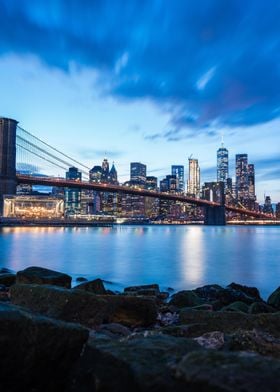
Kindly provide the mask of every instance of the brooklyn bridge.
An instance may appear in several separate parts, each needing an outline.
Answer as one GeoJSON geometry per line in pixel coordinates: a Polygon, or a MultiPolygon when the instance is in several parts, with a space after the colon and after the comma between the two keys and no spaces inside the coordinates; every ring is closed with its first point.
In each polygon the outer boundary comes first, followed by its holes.
{"type": "Polygon", "coordinates": [[[239,206],[226,203],[224,195],[221,196],[221,202],[219,203],[182,194],[161,192],[154,190],[150,190],[130,187],[123,185],[116,185],[104,183],[91,182],[87,179],[89,168],[84,164],[71,157],[65,152],[60,151],[55,147],[40,139],[35,135],[27,131],[19,126],[17,121],[7,118],[0,118],[0,203],[1,215],[3,208],[3,197],[6,195],[15,195],[17,185],[22,184],[38,185],[96,191],[135,195],[154,198],[161,200],[167,200],[189,204],[205,208],[204,223],[208,225],[226,225],[227,212],[239,214],[257,219],[272,219],[271,215],[239,206]],[[72,180],[56,177],[50,175],[44,176],[20,174],[17,170],[17,162],[21,155],[21,165],[24,163],[22,156],[24,156],[27,164],[30,156],[37,159],[41,162],[67,171],[73,165],[78,168],[85,178],[85,180],[72,180]]]}

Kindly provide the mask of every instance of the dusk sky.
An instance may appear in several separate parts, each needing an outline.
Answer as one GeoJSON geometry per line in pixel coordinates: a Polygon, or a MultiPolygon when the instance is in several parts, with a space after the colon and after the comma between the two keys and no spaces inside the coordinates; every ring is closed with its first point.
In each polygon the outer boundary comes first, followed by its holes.
{"type": "Polygon", "coordinates": [[[250,163],[255,163],[258,200],[262,203],[264,193],[271,196],[274,202],[280,202],[280,1],[272,0],[164,0],[0,0],[0,116],[11,117],[19,121],[22,127],[91,167],[100,163],[106,154],[110,162],[114,161],[121,181],[128,179],[130,161],[137,161],[147,164],[148,174],[160,177],[170,173],[171,164],[184,164],[187,177],[188,155],[199,159],[203,181],[216,180],[216,150],[220,147],[222,133],[231,158],[230,175],[234,177],[234,161],[236,153],[248,153],[250,163]]]}

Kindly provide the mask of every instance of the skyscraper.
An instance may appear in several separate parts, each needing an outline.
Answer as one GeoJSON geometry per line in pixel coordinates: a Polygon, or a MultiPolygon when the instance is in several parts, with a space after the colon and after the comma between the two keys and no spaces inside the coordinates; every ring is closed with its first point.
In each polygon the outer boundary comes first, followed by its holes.
{"type": "Polygon", "coordinates": [[[145,184],[146,180],[146,165],[138,162],[131,162],[130,165],[130,181],[132,181],[141,184],[145,184]]]}
{"type": "Polygon", "coordinates": [[[177,191],[183,193],[184,191],[184,166],[182,165],[172,165],[171,168],[171,174],[172,176],[176,176],[178,180],[178,187],[177,191]]]}
{"type": "Polygon", "coordinates": [[[189,172],[188,181],[187,192],[188,194],[198,198],[200,195],[200,169],[198,164],[198,160],[196,159],[188,158],[189,164],[189,172]]]}
{"type": "MultiPolygon", "coordinates": [[[[66,215],[79,214],[81,213],[81,190],[79,189],[69,188],[65,188],[65,211],[66,215]]],[[[66,171],[66,179],[72,180],[76,180],[81,181],[82,176],[81,174],[76,167],[70,167],[68,171],[67,173],[66,171]]]]}
{"type": "Polygon", "coordinates": [[[102,169],[101,178],[101,182],[105,183],[108,182],[109,178],[109,163],[107,159],[105,157],[102,163],[102,169]]]}
{"type": "Polygon", "coordinates": [[[248,187],[249,197],[251,201],[255,201],[256,200],[255,191],[255,171],[254,164],[248,164],[248,187]]]}
{"type": "Polygon", "coordinates": [[[229,176],[228,163],[229,162],[228,157],[228,150],[225,148],[223,142],[221,146],[217,151],[217,181],[220,182],[224,182],[224,183],[226,187],[226,182],[229,176]]]}
{"type": "Polygon", "coordinates": [[[237,198],[240,202],[244,202],[248,201],[249,197],[249,193],[248,172],[248,155],[246,154],[237,154],[236,157],[236,194],[237,198]]]}

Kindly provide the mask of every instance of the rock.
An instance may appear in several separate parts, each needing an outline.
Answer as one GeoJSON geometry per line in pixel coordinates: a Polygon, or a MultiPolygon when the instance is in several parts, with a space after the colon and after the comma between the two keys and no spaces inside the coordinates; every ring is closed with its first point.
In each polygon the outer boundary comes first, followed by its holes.
{"type": "Polygon", "coordinates": [[[131,333],[130,329],[120,324],[116,323],[112,323],[108,324],[103,324],[101,325],[97,328],[96,329],[97,332],[100,332],[110,336],[111,337],[117,337],[115,338],[121,337],[125,337],[130,335],[131,333]]]}
{"type": "Polygon", "coordinates": [[[157,296],[158,299],[164,301],[168,299],[170,294],[168,293],[170,292],[160,292],[157,296]]]}
{"type": "MultiPolygon", "coordinates": [[[[241,301],[249,305],[252,303],[257,301],[256,297],[252,297],[240,289],[235,289],[229,286],[224,288],[218,285],[207,285],[193,290],[198,296],[204,300],[204,302],[215,301],[214,309],[219,309],[220,307],[225,306],[237,301],[241,301]]],[[[245,288],[244,290],[248,289],[252,289],[254,293],[254,288],[250,288],[245,286],[238,285],[233,283],[234,287],[238,287],[245,288]]]]}
{"type": "Polygon", "coordinates": [[[197,324],[192,324],[188,325],[171,325],[163,327],[158,330],[159,333],[164,334],[170,335],[176,337],[192,337],[194,333],[197,329],[197,324]]]}
{"type": "Polygon", "coordinates": [[[25,307],[31,310],[56,319],[67,321],[80,323],[89,327],[93,327],[96,325],[102,324],[105,318],[108,317],[107,310],[107,304],[105,300],[91,293],[80,290],[69,290],[58,286],[17,284],[11,287],[10,292],[12,303],[25,307]]]}
{"type": "Polygon", "coordinates": [[[248,305],[243,302],[239,301],[235,301],[237,302],[233,302],[233,303],[222,308],[222,311],[235,311],[246,313],[248,313],[249,307],[248,305]]]}
{"type": "Polygon", "coordinates": [[[280,337],[280,312],[263,314],[247,314],[240,312],[211,312],[199,311],[185,308],[181,310],[179,314],[179,324],[196,324],[197,328],[193,332],[193,337],[199,336],[207,332],[218,331],[226,333],[231,333],[235,332],[239,329],[249,330],[256,329],[269,333],[276,337],[280,337]]]}
{"type": "Polygon", "coordinates": [[[264,302],[253,302],[255,303],[251,304],[248,310],[248,312],[252,314],[265,313],[273,313],[277,311],[276,309],[271,306],[268,305],[264,302]]]}
{"type": "Polygon", "coordinates": [[[203,300],[197,296],[195,292],[190,290],[183,290],[185,291],[180,291],[172,296],[170,301],[169,304],[173,305],[179,307],[177,308],[192,307],[197,306],[203,304],[203,300]]]}
{"type": "Polygon", "coordinates": [[[259,301],[263,301],[260,295],[259,290],[255,287],[250,287],[243,285],[238,284],[233,282],[229,285],[226,287],[233,289],[237,291],[241,291],[242,292],[246,295],[252,298],[255,298],[256,302],[259,301]]]}
{"type": "Polygon", "coordinates": [[[200,305],[192,307],[193,310],[198,310],[209,311],[213,311],[213,305],[209,304],[203,304],[201,305],[200,305]]]}
{"type": "Polygon", "coordinates": [[[140,290],[150,290],[150,289],[154,290],[158,293],[160,292],[158,284],[151,284],[147,285],[143,285],[135,286],[126,287],[124,290],[124,292],[138,292],[140,290]]]}
{"type": "Polygon", "coordinates": [[[234,351],[246,351],[255,352],[267,356],[272,356],[276,358],[280,359],[280,339],[276,338],[269,334],[255,330],[250,331],[238,330],[233,334],[227,337],[227,349],[234,351]]]}
{"type": "Polygon", "coordinates": [[[89,280],[84,277],[77,277],[76,280],[78,282],[85,282],[89,280]]]}
{"type": "Polygon", "coordinates": [[[157,317],[157,321],[158,321],[160,325],[172,325],[178,322],[178,315],[177,313],[167,312],[162,313],[160,312],[157,317]]]}
{"type": "Polygon", "coordinates": [[[268,305],[269,305],[277,309],[278,310],[280,310],[280,285],[269,297],[267,301],[268,305]]]}
{"type": "Polygon", "coordinates": [[[15,284],[16,280],[16,275],[12,273],[0,273],[0,284],[4,285],[8,287],[14,284],[15,284]]]}
{"type": "Polygon", "coordinates": [[[95,279],[95,280],[84,282],[75,287],[74,289],[84,290],[95,294],[105,295],[107,292],[103,284],[103,281],[100,279],[95,279]]]}
{"type": "Polygon", "coordinates": [[[77,372],[75,376],[76,381],[71,390],[72,392],[89,391],[151,391],[156,392],[183,391],[181,388],[181,382],[173,377],[173,371],[170,365],[177,362],[184,355],[193,350],[202,350],[198,343],[191,340],[183,338],[180,339],[169,336],[164,335],[158,336],[139,337],[119,340],[103,340],[90,339],[81,358],[80,362],[77,367],[77,372]]]}
{"type": "Polygon", "coordinates": [[[33,283],[38,284],[43,284],[60,286],[68,288],[71,288],[71,282],[72,278],[69,275],[55,271],[40,267],[29,267],[24,270],[17,272],[16,277],[16,283],[33,284],[33,283]]]}
{"type": "Polygon", "coordinates": [[[8,289],[4,284],[0,284],[0,292],[7,292],[8,289]]]}
{"type": "Polygon", "coordinates": [[[128,327],[133,327],[148,326],[152,325],[156,323],[157,315],[157,308],[156,304],[154,300],[150,298],[129,296],[120,295],[116,295],[112,296],[107,295],[105,296],[98,296],[107,302],[107,316],[103,322],[110,323],[117,323],[122,324],[128,327]]]}
{"type": "Polygon", "coordinates": [[[246,353],[235,353],[211,350],[198,352],[196,351],[186,355],[175,368],[175,374],[176,378],[185,384],[186,390],[191,391],[244,392],[254,392],[258,391],[267,392],[276,392],[280,390],[280,381],[279,377],[280,371],[280,361],[275,359],[267,358],[254,354],[246,353]]]}
{"type": "Polygon", "coordinates": [[[13,271],[7,268],[3,267],[4,268],[0,268],[0,274],[9,273],[13,273],[13,271]]]}
{"type": "Polygon", "coordinates": [[[61,320],[81,323],[91,328],[104,323],[120,323],[126,326],[149,326],[156,322],[157,308],[153,300],[141,297],[111,296],[107,295],[101,296],[82,290],[73,289],[69,290],[58,286],[17,284],[11,287],[10,292],[12,303],[25,307],[33,311],[61,320]]]}
{"type": "Polygon", "coordinates": [[[60,391],[67,390],[68,381],[72,376],[72,371],[76,361],[79,359],[85,343],[88,338],[88,330],[78,325],[54,320],[32,314],[22,310],[16,306],[0,304],[0,368],[1,390],[10,392],[21,391],[60,391]]]}
{"type": "Polygon", "coordinates": [[[208,333],[204,334],[201,336],[194,339],[196,341],[203,347],[207,349],[221,349],[224,345],[225,342],[224,337],[224,333],[223,333],[219,331],[215,331],[208,333]]]}

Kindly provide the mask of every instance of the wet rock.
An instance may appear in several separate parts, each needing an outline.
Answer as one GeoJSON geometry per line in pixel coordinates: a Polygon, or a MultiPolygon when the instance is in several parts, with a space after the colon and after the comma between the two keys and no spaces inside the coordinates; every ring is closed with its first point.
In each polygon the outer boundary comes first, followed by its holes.
{"type": "Polygon", "coordinates": [[[246,313],[248,313],[249,309],[249,306],[243,302],[239,301],[235,301],[237,302],[233,302],[233,303],[222,308],[222,311],[235,311],[246,313]]]}
{"type": "Polygon", "coordinates": [[[178,315],[177,313],[165,312],[163,313],[159,313],[157,317],[157,319],[160,325],[170,325],[174,324],[178,322],[178,315]]]}
{"type": "Polygon", "coordinates": [[[16,279],[16,275],[12,273],[0,273],[0,284],[4,285],[8,287],[9,287],[14,284],[15,284],[16,279]]]}
{"type": "Polygon", "coordinates": [[[0,274],[9,273],[13,273],[13,271],[7,268],[3,267],[1,268],[0,269],[0,274]]]}
{"type": "Polygon", "coordinates": [[[76,392],[85,391],[133,391],[137,392],[144,391],[158,392],[183,391],[183,386],[180,380],[176,380],[173,375],[172,365],[179,361],[185,354],[193,350],[202,350],[198,343],[191,340],[183,338],[180,339],[169,336],[164,335],[160,336],[137,337],[132,339],[112,340],[111,341],[91,339],[87,345],[79,363],[77,368],[76,381],[71,390],[76,392]]]}
{"type": "Polygon", "coordinates": [[[267,301],[268,305],[269,305],[277,309],[278,310],[280,310],[280,285],[269,297],[267,301]]]}
{"type": "Polygon", "coordinates": [[[37,312],[56,319],[73,322],[77,322],[90,327],[103,323],[104,318],[107,317],[107,304],[105,300],[91,293],[80,290],[69,290],[58,286],[17,284],[10,288],[11,299],[12,303],[25,307],[35,312],[37,312]]]}
{"type": "Polygon", "coordinates": [[[196,324],[191,324],[187,325],[172,325],[163,327],[158,330],[159,333],[164,334],[165,334],[176,337],[192,337],[197,330],[198,325],[196,324]]]}
{"type": "Polygon", "coordinates": [[[198,306],[199,305],[203,304],[203,300],[197,296],[195,292],[190,290],[183,290],[173,295],[169,303],[171,305],[173,305],[179,308],[190,307],[198,306]]]}
{"type": "Polygon", "coordinates": [[[265,313],[273,313],[277,311],[276,309],[271,306],[268,305],[264,302],[256,302],[252,304],[251,304],[248,310],[248,312],[252,314],[265,313]]]}
{"type": "Polygon", "coordinates": [[[280,359],[280,339],[273,336],[267,333],[261,331],[255,330],[249,331],[239,330],[234,333],[227,338],[227,349],[235,351],[246,351],[255,352],[265,356],[272,356],[276,358],[280,359]]]}
{"type": "Polygon", "coordinates": [[[71,288],[71,282],[72,278],[69,275],[55,271],[40,267],[29,267],[24,270],[17,272],[16,277],[16,283],[33,284],[39,284],[44,285],[42,284],[61,286],[67,288],[71,288]]]}
{"type": "Polygon", "coordinates": [[[85,282],[89,280],[84,277],[77,277],[76,280],[78,282],[85,282]]]}
{"type": "Polygon", "coordinates": [[[84,282],[74,287],[74,289],[84,290],[95,294],[105,295],[107,292],[103,284],[103,281],[100,279],[94,279],[96,280],[88,281],[84,282]]]}
{"type": "Polygon", "coordinates": [[[120,324],[116,323],[112,323],[108,324],[103,324],[96,328],[96,331],[100,333],[103,333],[113,338],[116,337],[116,338],[129,336],[131,333],[130,329],[120,324]]]}
{"type": "Polygon", "coordinates": [[[67,390],[67,385],[76,361],[79,359],[84,345],[88,338],[88,331],[84,328],[78,325],[54,320],[32,314],[22,310],[15,306],[0,304],[0,378],[1,390],[10,392],[21,391],[42,391],[42,392],[67,390]]]}
{"type": "Polygon", "coordinates": [[[200,305],[192,307],[193,310],[198,310],[209,311],[213,311],[213,305],[211,304],[203,304],[201,305],[200,305]]]}
{"type": "Polygon", "coordinates": [[[254,288],[250,288],[245,286],[238,285],[233,283],[232,282],[233,287],[230,286],[224,288],[218,285],[208,285],[195,289],[194,291],[199,297],[203,299],[207,302],[212,301],[216,301],[216,309],[230,304],[237,301],[241,301],[249,305],[252,303],[257,301],[257,298],[250,296],[246,293],[240,289],[236,289],[240,287],[246,289],[252,289],[255,294],[254,288]]]}
{"type": "Polygon", "coordinates": [[[139,297],[111,296],[107,295],[101,296],[82,290],[73,289],[69,290],[58,286],[17,284],[11,287],[10,292],[12,303],[25,307],[33,311],[52,317],[66,321],[77,322],[90,327],[104,323],[120,323],[126,326],[148,326],[156,322],[157,308],[154,301],[147,298],[139,297]]]}
{"type": "Polygon", "coordinates": [[[233,282],[229,285],[227,287],[235,290],[238,291],[242,292],[246,295],[252,298],[255,298],[256,302],[259,301],[263,301],[260,295],[259,290],[255,287],[250,287],[243,285],[238,284],[233,282]]]}
{"type": "Polygon", "coordinates": [[[193,332],[193,336],[196,337],[201,335],[206,332],[219,331],[226,333],[231,333],[235,332],[239,329],[249,330],[256,329],[264,331],[271,334],[276,337],[280,337],[280,312],[263,314],[247,314],[240,312],[212,312],[198,311],[185,308],[180,311],[179,316],[179,324],[197,324],[197,328],[193,332]]]}
{"type": "Polygon", "coordinates": [[[279,377],[280,371],[280,361],[275,359],[265,358],[255,354],[245,353],[235,353],[211,350],[188,353],[175,368],[175,377],[185,383],[186,390],[195,391],[240,392],[254,392],[258,391],[267,392],[276,392],[280,390],[280,381],[279,377]]]}
{"type": "Polygon", "coordinates": [[[219,331],[215,331],[208,333],[204,334],[201,336],[194,339],[197,342],[203,347],[207,349],[221,349],[224,345],[225,344],[224,333],[223,333],[219,331]]]}

